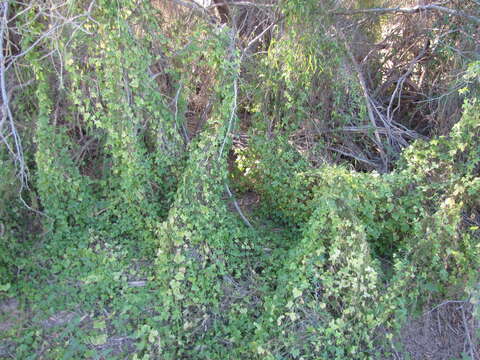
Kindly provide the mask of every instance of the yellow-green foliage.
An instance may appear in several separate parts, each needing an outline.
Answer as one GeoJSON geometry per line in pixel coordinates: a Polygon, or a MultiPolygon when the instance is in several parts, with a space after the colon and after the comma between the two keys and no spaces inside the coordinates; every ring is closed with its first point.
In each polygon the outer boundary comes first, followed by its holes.
{"type": "MultiPolygon", "coordinates": [[[[339,126],[368,123],[357,78],[344,70],[349,60],[327,9],[336,2],[289,0],[281,3],[284,28],[263,57],[240,61],[234,30],[199,21],[182,41],[167,38],[152,6],[131,1],[100,1],[79,31],[69,26],[58,32],[54,42],[33,47],[27,56],[34,78],[35,101],[23,110],[31,116],[34,148],[28,156],[31,172],[28,202],[39,212],[31,221],[42,225],[25,243],[19,237],[27,217],[16,195],[14,166],[0,153],[0,236],[0,293],[8,291],[46,317],[35,329],[17,328],[8,333],[17,341],[11,353],[18,358],[49,355],[53,358],[108,358],[112,356],[141,359],[366,359],[389,357],[389,347],[406,318],[445,298],[464,297],[478,279],[480,252],[478,229],[466,222],[480,207],[480,104],[473,91],[466,97],[462,118],[447,136],[415,141],[401,155],[393,170],[387,173],[359,171],[349,163],[322,158],[314,163],[309,151],[299,151],[294,137],[313,116],[321,116],[321,125],[333,131],[339,126]],[[196,66],[207,73],[211,85],[203,128],[193,138],[184,135],[190,100],[199,84],[190,71],[196,66]],[[261,208],[247,214],[254,226],[249,227],[233,205],[230,190],[252,190],[260,198],[261,208]],[[169,62],[170,90],[161,90],[149,70],[163,55],[169,62]],[[48,323],[56,314],[81,314],[64,334],[48,323]],[[248,123],[248,139],[240,150],[233,147],[233,137],[242,113],[248,123]],[[127,339],[125,349],[105,353],[109,340],[127,339]],[[163,54],[151,50],[160,42],[163,54]]],[[[32,8],[18,17],[27,29],[23,46],[29,46],[45,32],[47,21],[32,8]]],[[[340,137],[316,136],[313,154],[318,155],[340,137]]],[[[86,4],[68,1],[68,14],[83,12],[86,4]]],[[[473,79],[479,71],[472,65],[469,76],[473,79]]],[[[371,141],[359,136],[354,142],[371,141]]],[[[365,146],[376,151],[376,143],[365,146]]]]}
{"type": "MultiPolygon", "coordinates": [[[[302,228],[302,236],[292,247],[278,278],[277,290],[265,300],[266,308],[255,342],[256,352],[264,358],[348,358],[372,358],[375,349],[380,349],[376,333],[381,327],[393,330],[403,322],[405,314],[424,302],[448,296],[450,291],[460,291],[477,280],[476,270],[479,264],[479,252],[478,237],[460,227],[462,212],[478,199],[480,182],[478,177],[479,141],[478,105],[467,103],[463,120],[454,127],[451,139],[439,139],[426,144],[416,144],[405,155],[405,167],[387,175],[357,173],[340,168],[326,166],[309,176],[314,178],[313,198],[309,206],[309,220],[302,228]]],[[[313,186],[311,180],[304,183],[303,195],[313,186]]],[[[294,196],[288,196],[293,203],[298,199],[294,196]]],[[[276,189],[277,195],[287,192],[276,189]]],[[[291,173],[290,178],[295,179],[297,174],[291,173]]],[[[278,180],[285,176],[278,173],[278,180]]],[[[269,162],[268,153],[264,158],[269,162]]]]}
{"type": "MultiPolygon", "coordinates": [[[[172,205],[167,218],[161,225],[158,232],[158,279],[161,284],[162,307],[160,316],[164,323],[160,331],[160,343],[158,356],[168,359],[192,357],[206,359],[225,357],[231,346],[242,347],[242,338],[247,336],[249,325],[245,320],[241,322],[235,321],[238,317],[246,317],[248,298],[241,298],[235,283],[241,281],[246,272],[242,265],[248,263],[247,255],[252,247],[250,233],[234,214],[227,209],[225,195],[227,183],[227,156],[231,146],[232,112],[236,96],[234,83],[238,77],[238,67],[234,54],[229,53],[228,33],[215,40],[216,52],[222,55],[217,60],[216,97],[223,100],[216,103],[211,118],[197,140],[191,143],[188,150],[189,156],[172,205]],[[232,336],[230,344],[219,343],[214,339],[220,334],[227,337],[232,336]]],[[[233,352],[228,356],[238,356],[233,352]]]]}

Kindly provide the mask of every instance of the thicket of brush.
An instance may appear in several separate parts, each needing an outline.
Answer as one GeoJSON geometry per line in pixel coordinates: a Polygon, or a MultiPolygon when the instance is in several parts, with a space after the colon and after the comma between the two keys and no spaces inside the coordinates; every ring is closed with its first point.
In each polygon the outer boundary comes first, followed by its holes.
{"type": "Polygon", "coordinates": [[[0,340],[0,356],[19,358],[254,359],[394,359],[425,358],[479,358],[477,301],[479,297],[480,233],[480,4],[476,0],[428,1],[318,1],[314,0],[216,1],[206,5],[186,0],[134,1],[1,1],[0,89],[2,94],[0,169],[0,296],[17,302],[15,319],[4,313],[4,334],[0,340]],[[415,333],[430,318],[438,319],[438,331],[415,333]]]}

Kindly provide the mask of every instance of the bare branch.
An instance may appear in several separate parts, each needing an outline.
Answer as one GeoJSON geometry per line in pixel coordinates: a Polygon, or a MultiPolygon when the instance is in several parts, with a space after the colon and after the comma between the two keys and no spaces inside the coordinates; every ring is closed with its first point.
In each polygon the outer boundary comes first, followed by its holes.
{"type": "Polygon", "coordinates": [[[393,115],[400,107],[401,98],[401,94],[405,80],[410,76],[413,71],[416,64],[424,57],[427,50],[429,46],[429,42],[428,41],[422,50],[409,64],[406,72],[402,75],[398,81],[395,89],[391,97],[387,110],[387,118],[393,121],[393,115]],[[394,100],[398,95],[398,102],[397,106],[393,109],[394,100]]]}
{"type": "Polygon", "coordinates": [[[239,214],[243,221],[249,228],[253,228],[253,227],[249,221],[245,216],[243,213],[243,212],[238,204],[227,183],[225,183],[225,188],[234,205],[235,208],[239,214]]]}
{"type": "Polygon", "coordinates": [[[207,9],[214,8],[227,5],[230,6],[247,6],[261,8],[272,8],[276,6],[275,4],[268,4],[256,3],[245,1],[236,1],[232,2],[226,2],[213,4],[207,7],[207,9]]]}
{"type": "Polygon", "coordinates": [[[284,18],[282,17],[281,16],[278,20],[273,22],[268,26],[259,34],[247,44],[247,45],[242,51],[241,60],[239,61],[242,61],[243,57],[247,54],[251,47],[254,45],[269,31],[281,20],[284,18]]]}
{"type": "MultiPolygon", "coordinates": [[[[178,119],[178,103],[180,95],[183,85],[181,82],[176,93],[176,95],[174,99],[175,113],[175,127],[179,126],[178,119]]],[[[182,122],[183,123],[179,125],[181,129],[177,129],[182,135],[184,138],[185,144],[188,144],[190,140],[188,134],[187,130],[184,123],[182,122]]]]}
{"type": "Polygon", "coordinates": [[[147,281],[145,280],[139,280],[137,281],[129,281],[128,284],[130,287],[143,287],[147,285],[147,281]]]}
{"type": "Polygon", "coordinates": [[[213,24],[217,22],[214,16],[210,15],[207,10],[203,7],[196,3],[191,1],[177,0],[169,0],[176,4],[190,9],[199,15],[205,18],[211,23],[213,24]]]}
{"type": "Polygon", "coordinates": [[[412,7],[381,8],[373,8],[353,10],[336,12],[332,12],[333,15],[347,15],[345,16],[360,14],[384,14],[391,13],[412,14],[419,13],[425,11],[437,11],[449,14],[455,16],[463,17],[475,23],[480,24],[480,18],[469,14],[463,11],[453,9],[436,4],[432,4],[428,5],[420,5],[412,7]]]}
{"type": "Polygon", "coordinates": [[[345,151],[341,149],[333,147],[326,147],[327,150],[333,151],[345,156],[350,157],[356,160],[364,163],[368,165],[374,169],[378,169],[380,165],[370,160],[350,152],[345,151]]]}
{"type": "Polygon", "coordinates": [[[7,90],[6,79],[6,65],[4,50],[4,40],[8,31],[8,19],[9,1],[2,1],[0,4],[1,17],[0,34],[0,89],[2,102],[1,106],[2,114],[2,118],[0,121],[0,128],[2,141],[6,146],[12,156],[17,167],[18,177],[19,177],[22,189],[28,186],[28,173],[24,158],[22,142],[17,130],[13,117],[10,106],[9,94],[7,90]],[[3,127],[6,122],[8,122],[10,135],[5,135],[3,132],[3,127]],[[10,136],[13,138],[13,149],[10,145],[7,138],[10,136]]]}
{"type": "Polygon", "coordinates": [[[340,30],[340,35],[343,39],[345,43],[347,51],[355,69],[357,73],[358,79],[361,86],[364,97],[368,115],[371,123],[373,127],[375,136],[376,144],[378,147],[385,171],[388,167],[388,160],[384,149],[383,148],[382,141],[379,132],[376,130],[377,126],[375,117],[373,100],[371,98],[369,94],[365,78],[361,69],[360,64],[356,61],[352,51],[346,38],[344,34],[340,30]]]}
{"type": "MultiPolygon", "coordinates": [[[[231,110],[229,120],[227,131],[220,149],[218,159],[221,158],[228,138],[231,134],[236,117],[238,92],[238,80],[240,68],[236,65],[233,81],[233,98],[231,106],[231,110]]],[[[236,62],[235,46],[236,48],[236,32],[233,30],[231,30],[231,34],[229,54],[231,60],[236,62]]]]}

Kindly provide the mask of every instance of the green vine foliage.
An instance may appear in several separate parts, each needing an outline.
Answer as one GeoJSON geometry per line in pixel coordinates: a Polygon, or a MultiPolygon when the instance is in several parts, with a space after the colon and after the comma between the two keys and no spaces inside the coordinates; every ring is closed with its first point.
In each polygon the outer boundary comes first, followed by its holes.
{"type": "Polygon", "coordinates": [[[20,188],[14,167],[4,152],[0,162],[0,179],[2,179],[0,187],[0,196],[2,200],[0,207],[0,279],[0,288],[5,290],[11,286],[11,282],[15,279],[14,273],[21,268],[26,260],[25,255],[25,249],[31,244],[33,237],[33,229],[35,224],[32,224],[24,205],[20,202],[18,189],[20,188]]]}
{"type": "MultiPolygon", "coordinates": [[[[147,7],[139,8],[132,4],[125,4],[116,12],[115,7],[99,8],[96,16],[107,21],[89,24],[87,30],[97,35],[94,42],[84,32],[72,37],[69,33],[56,44],[63,58],[65,69],[57,89],[49,88],[51,77],[56,74],[51,67],[38,62],[36,74],[39,84],[37,92],[39,111],[36,140],[38,148],[36,161],[38,170],[38,189],[51,229],[60,239],[71,238],[70,230],[75,229],[87,236],[92,230],[88,219],[96,218],[95,229],[105,236],[113,238],[135,238],[150,242],[153,248],[155,226],[159,219],[166,214],[175,190],[177,175],[182,166],[183,142],[178,131],[181,119],[176,119],[167,106],[154,81],[147,71],[155,56],[149,52],[153,34],[138,36],[145,33],[140,29],[132,28],[127,20],[135,10],[147,18],[152,9],[147,7]],[[67,104],[70,115],[53,121],[53,100],[67,104]],[[97,145],[96,156],[90,156],[88,145],[97,145]],[[79,136],[84,143],[83,147],[76,145],[79,136]]],[[[155,27],[151,21],[143,25],[155,27]]]]}
{"type": "Polygon", "coordinates": [[[59,129],[51,124],[52,105],[51,94],[47,81],[38,86],[37,93],[39,105],[39,114],[37,124],[36,142],[38,149],[36,158],[37,168],[37,187],[42,203],[46,210],[47,222],[47,231],[54,231],[60,241],[68,237],[77,235],[75,231],[87,225],[88,210],[91,205],[91,196],[89,196],[89,186],[88,179],[80,174],[71,157],[71,152],[74,147],[64,129],[59,129]]]}
{"type": "MultiPolygon", "coordinates": [[[[16,147],[15,141],[12,136],[2,137],[6,144],[0,148],[0,206],[0,279],[0,287],[5,289],[11,287],[17,279],[17,275],[26,267],[28,267],[30,253],[33,245],[36,241],[37,234],[40,228],[40,221],[36,215],[39,209],[39,202],[36,196],[35,189],[31,182],[33,174],[27,170],[25,179],[19,172],[19,161],[23,161],[28,168],[33,162],[35,146],[33,140],[35,118],[32,114],[32,103],[36,93],[30,89],[26,89],[14,98],[11,105],[15,115],[24,120],[21,128],[17,129],[21,138],[21,145],[23,149],[23,159],[17,158],[12,162],[12,152],[16,147]]],[[[30,69],[18,72],[17,76],[26,82],[32,75],[30,69]]]]}
{"type": "MultiPolygon", "coordinates": [[[[315,145],[305,152],[307,159],[320,163],[327,159],[325,148],[343,142],[342,135],[336,130],[346,126],[368,125],[364,101],[361,95],[361,89],[355,74],[346,66],[347,52],[343,43],[336,38],[337,29],[328,13],[334,2],[323,2],[319,5],[316,1],[283,1],[282,12],[289,30],[277,29],[280,33],[270,45],[266,56],[254,61],[251,70],[247,63],[250,75],[261,82],[248,82],[243,86],[244,90],[253,100],[248,109],[255,123],[254,131],[265,134],[270,138],[281,133],[292,142],[302,133],[302,126],[310,127],[315,136],[315,145]],[[261,83],[261,91],[257,88],[261,83]],[[332,129],[325,133],[324,129],[332,129]]],[[[355,135],[349,134],[349,141],[360,142],[364,147],[368,142],[366,138],[357,139],[355,135]]]]}
{"type": "MultiPolygon", "coordinates": [[[[30,216],[17,196],[14,167],[2,151],[0,158],[0,231],[0,292],[12,294],[11,285],[18,281],[18,297],[37,314],[22,325],[8,333],[17,340],[16,358],[29,358],[35,353],[50,358],[216,359],[387,359],[404,322],[435,302],[476,291],[480,254],[478,227],[469,225],[480,205],[480,103],[473,89],[466,97],[462,118],[447,136],[415,142],[403,152],[393,171],[384,174],[354,170],[352,163],[321,156],[325,147],[345,141],[339,135],[317,137],[315,150],[298,147],[298,134],[312,114],[321,114],[324,127],[333,128],[367,121],[357,78],[347,72],[345,48],[333,35],[335,27],[327,13],[334,2],[287,0],[280,2],[285,27],[261,60],[241,62],[233,29],[200,22],[174,40],[168,37],[152,3],[100,1],[81,29],[65,26],[50,43],[42,42],[27,55],[35,83],[26,97],[35,99],[19,113],[32,123],[31,186],[27,203],[39,213],[32,222],[42,228],[25,235],[30,216]],[[186,133],[187,115],[200,82],[193,72],[201,70],[209,82],[207,119],[199,134],[186,133]],[[234,206],[231,193],[253,191],[262,205],[246,214],[253,226],[248,226],[234,206]],[[54,314],[85,311],[64,333],[45,325],[54,314]],[[151,73],[153,63],[167,63],[170,86],[162,90],[151,73]],[[233,138],[242,114],[248,123],[248,143],[235,148],[233,138]],[[103,352],[108,337],[128,341],[125,352],[103,352]]],[[[27,48],[46,31],[46,20],[34,8],[18,16],[29,30],[22,39],[27,48]]],[[[83,13],[87,4],[68,0],[68,14],[83,13]]],[[[474,63],[467,74],[473,82],[479,71],[474,63]]]]}
{"type": "Polygon", "coordinates": [[[297,227],[304,224],[311,214],[309,202],[313,199],[313,182],[308,175],[309,162],[291,146],[285,136],[278,136],[272,139],[268,139],[263,136],[259,136],[252,139],[250,146],[245,151],[238,151],[238,169],[248,179],[247,183],[250,188],[260,194],[265,201],[264,212],[266,216],[274,217],[278,221],[288,223],[288,225],[297,227]],[[270,211],[273,205],[276,212],[270,211]]]}
{"type": "MultiPolygon", "coordinates": [[[[265,302],[265,314],[257,331],[256,352],[264,358],[368,358],[386,356],[374,351],[381,348],[377,342],[379,329],[389,328],[393,332],[405,319],[405,315],[415,309],[421,310],[424,303],[451,295],[449,291],[462,291],[466,284],[475,284],[478,265],[478,238],[461,227],[462,212],[472,207],[472,199],[478,198],[478,138],[478,111],[474,102],[467,103],[462,121],[455,127],[451,139],[442,138],[426,143],[418,143],[405,154],[406,167],[387,175],[353,173],[344,169],[327,166],[310,176],[315,178],[314,197],[310,202],[309,219],[302,227],[302,235],[299,241],[293,244],[278,278],[277,290],[265,302]]],[[[304,183],[303,195],[313,185],[311,180],[304,183]]]]}
{"type": "Polygon", "coordinates": [[[190,144],[189,155],[172,207],[166,220],[158,231],[158,278],[162,285],[162,299],[160,342],[158,356],[168,359],[183,358],[237,358],[241,355],[233,349],[245,347],[242,341],[252,330],[246,320],[254,299],[249,296],[242,298],[241,289],[237,284],[242,282],[248,274],[243,267],[248,261],[248,255],[252,250],[252,237],[249,231],[226,206],[225,189],[227,182],[227,156],[231,147],[232,113],[237,96],[235,83],[238,78],[238,65],[229,43],[228,34],[223,34],[213,42],[213,54],[218,54],[213,65],[217,69],[215,98],[222,100],[215,105],[212,115],[199,138],[190,144]],[[225,339],[225,343],[218,343],[219,336],[225,339]]]}

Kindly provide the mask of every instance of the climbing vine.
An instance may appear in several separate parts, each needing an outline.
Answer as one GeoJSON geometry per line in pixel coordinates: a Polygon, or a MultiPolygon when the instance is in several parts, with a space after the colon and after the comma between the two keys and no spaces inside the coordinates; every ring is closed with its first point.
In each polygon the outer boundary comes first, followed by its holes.
{"type": "MultiPolygon", "coordinates": [[[[429,55],[443,50],[411,43],[399,56],[397,80],[387,68],[397,60],[387,46],[396,42],[397,23],[387,30],[388,15],[364,20],[363,7],[372,7],[369,13],[379,12],[376,1],[362,1],[349,8],[336,1],[285,0],[278,3],[239,3],[218,19],[213,10],[188,2],[101,1],[96,2],[70,1],[55,6],[45,3],[15,4],[16,15],[5,24],[16,24],[6,51],[9,81],[20,83],[11,91],[14,120],[2,141],[10,146],[15,130],[22,136],[28,173],[23,177],[8,147],[0,149],[0,300],[14,306],[18,324],[0,318],[9,339],[0,341],[0,355],[21,358],[248,359],[385,359],[400,351],[403,327],[432,308],[454,298],[473,309],[464,331],[478,322],[473,308],[478,296],[480,177],[480,103],[478,97],[478,59],[458,70],[455,94],[438,95],[463,103],[438,132],[422,129],[426,104],[434,108],[440,100],[409,99],[421,93],[429,55]],[[378,43],[366,54],[357,44],[378,43]]],[[[467,8],[452,12],[465,20],[467,8]]],[[[435,17],[430,24],[446,21],[435,17]]]]}

